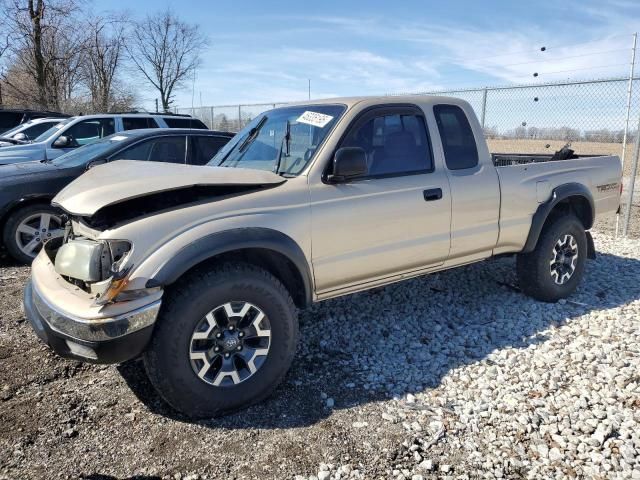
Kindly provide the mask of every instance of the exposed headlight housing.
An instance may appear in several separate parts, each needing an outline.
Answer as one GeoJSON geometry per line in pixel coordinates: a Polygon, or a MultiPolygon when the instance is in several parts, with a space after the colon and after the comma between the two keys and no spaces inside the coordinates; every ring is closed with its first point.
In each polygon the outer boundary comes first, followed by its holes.
{"type": "Polygon", "coordinates": [[[103,304],[110,302],[127,284],[131,265],[125,267],[126,260],[132,248],[131,242],[120,240],[93,240],[82,237],[78,237],[68,240],[55,252],[55,271],[88,292],[96,295],[96,303],[103,304]]]}
{"type": "Polygon", "coordinates": [[[89,283],[102,280],[103,263],[105,244],[86,239],[76,239],[68,242],[60,247],[55,258],[55,268],[56,272],[63,276],[89,283]]]}

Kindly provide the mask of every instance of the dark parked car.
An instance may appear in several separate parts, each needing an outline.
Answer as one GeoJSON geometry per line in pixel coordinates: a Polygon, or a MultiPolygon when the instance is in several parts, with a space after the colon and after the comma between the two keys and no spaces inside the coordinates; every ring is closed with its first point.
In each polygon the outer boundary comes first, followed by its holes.
{"type": "Polygon", "coordinates": [[[0,166],[0,230],[3,245],[14,258],[28,264],[47,240],[63,235],[64,229],[61,212],[50,205],[51,199],[65,186],[93,166],[115,160],[137,160],[204,165],[233,137],[233,133],[206,130],[184,129],[142,129],[117,133],[75,150],[54,160],[29,162],[0,166]]]}
{"type": "Polygon", "coordinates": [[[33,119],[49,117],[50,118],[66,118],[70,116],[68,115],[57,112],[45,111],[40,111],[25,109],[0,109],[0,134],[1,134],[21,124],[33,119]]]}

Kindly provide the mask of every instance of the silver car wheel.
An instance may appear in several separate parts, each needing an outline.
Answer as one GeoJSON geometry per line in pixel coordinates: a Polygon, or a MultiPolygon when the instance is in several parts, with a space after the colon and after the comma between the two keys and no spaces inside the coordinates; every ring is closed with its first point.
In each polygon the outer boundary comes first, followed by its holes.
{"type": "Polygon", "coordinates": [[[567,233],[563,238],[559,239],[553,247],[552,256],[550,262],[550,274],[556,284],[562,285],[569,281],[574,274],[579,253],[577,243],[574,237],[567,233]]]}
{"type": "Polygon", "coordinates": [[[192,369],[199,378],[210,385],[221,387],[231,387],[243,382],[255,374],[263,365],[268,355],[271,343],[271,328],[268,318],[260,308],[248,302],[229,302],[215,308],[197,323],[190,340],[189,357],[192,369]]]}
{"type": "Polygon", "coordinates": [[[22,220],[18,225],[16,229],[15,238],[16,244],[22,253],[33,258],[40,249],[44,243],[52,239],[64,236],[64,230],[61,218],[58,216],[48,212],[43,212],[30,215],[22,220]]]}

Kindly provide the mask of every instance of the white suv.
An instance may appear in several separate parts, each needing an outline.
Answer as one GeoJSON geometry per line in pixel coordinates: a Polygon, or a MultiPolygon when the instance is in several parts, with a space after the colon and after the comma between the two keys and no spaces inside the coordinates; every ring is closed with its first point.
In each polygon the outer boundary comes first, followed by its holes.
{"type": "Polygon", "coordinates": [[[63,118],[37,118],[21,124],[3,133],[0,137],[0,147],[15,145],[21,145],[29,143],[46,131],[63,120],[63,118]]]}
{"type": "Polygon", "coordinates": [[[129,130],[149,128],[183,128],[208,129],[202,121],[187,115],[167,114],[133,113],[119,113],[117,114],[101,114],[71,117],[62,120],[37,137],[29,144],[4,147],[0,150],[0,165],[32,161],[41,161],[52,160],[76,148],[117,132],[129,130]]]}

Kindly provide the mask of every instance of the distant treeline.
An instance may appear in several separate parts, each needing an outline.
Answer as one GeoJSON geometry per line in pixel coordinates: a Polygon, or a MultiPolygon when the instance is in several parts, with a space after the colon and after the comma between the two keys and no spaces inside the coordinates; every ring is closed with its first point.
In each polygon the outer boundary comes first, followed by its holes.
{"type": "MultiPolygon", "coordinates": [[[[624,130],[597,129],[589,130],[581,130],[567,126],[550,128],[549,127],[543,128],[532,126],[525,127],[521,126],[501,132],[495,127],[484,128],[485,136],[492,139],[532,139],[593,142],[610,143],[622,143],[624,136],[624,130]]],[[[629,135],[628,141],[633,141],[634,135],[629,135]]]]}

